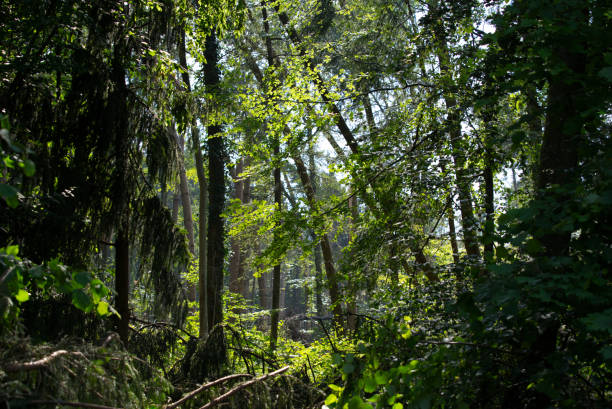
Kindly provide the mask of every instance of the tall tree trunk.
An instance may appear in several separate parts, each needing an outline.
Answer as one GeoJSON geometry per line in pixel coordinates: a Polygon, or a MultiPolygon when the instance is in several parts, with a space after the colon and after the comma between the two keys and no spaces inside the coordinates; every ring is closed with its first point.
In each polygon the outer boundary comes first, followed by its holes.
{"type": "MultiPolygon", "coordinates": [[[[322,279],[323,275],[322,266],[322,261],[321,246],[315,246],[314,251],[315,277],[315,302],[316,314],[321,317],[324,313],[322,297],[322,292],[323,286],[322,279]]],[[[316,237],[312,231],[312,236],[315,241],[316,237]]]]}
{"type": "MultiPolygon", "coordinates": [[[[448,89],[450,87],[450,83],[444,91],[444,97],[447,113],[447,127],[450,140],[457,184],[457,189],[460,205],[461,218],[463,229],[464,246],[468,255],[476,258],[480,258],[480,252],[476,232],[476,222],[473,208],[471,190],[471,182],[466,170],[466,160],[461,129],[461,118],[459,112],[459,108],[456,99],[448,89]]],[[[438,59],[441,71],[450,77],[450,60],[448,48],[444,34],[441,33],[438,47],[438,59]]]]}
{"type": "Polygon", "coordinates": [[[266,278],[266,274],[263,273],[258,276],[257,281],[259,293],[259,302],[262,309],[266,310],[271,308],[271,304],[268,281],[266,278]]]}
{"type": "MultiPolygon", "coordinates": [[[[270,349],[275,350],[278,336],[278,328],[280,309],[281,273],[281,264],[280,262],[273,267],[272,302],[270,340],[270,349]]],[[[275,163],[273,174],[274,178],[274,191],[275,211],[280,213],[282,204],[282,197],[280,163],[280,141],[278,135],[275,134],[273,144],[273,160],[275,163]]],[[[275,67],[274,55],[269,31],[269,26],[266,5],[266,1],[262,0],[261,4],[262,8],[262,14],[264,30],[266,37],[266,44],[268,67],[275,67]]],[[[275,230],[275,235],[279,234],[275,230]]],[[[277,230],[280,226],[276,226],[277,230]]]]}
{"type": "MultiPolygon", "coordinates": [[[[323,316],[324,312],[322,298],[322,280],[323,276],[322,267],[322,255],[320,246],[315,246],[314,251],[315,279],[315,305],[317,316],[323,316]]],[[[311,154],[309,164],[309,174],[313,192],[315,196],[318,189],[318,177],[316,173],[315,163],[313,154],[311,154]]],[[[313,229],[310,233],[313,240],[317,239],[313,229]]]]}
{"type": "MultiPolygon", "coordinates": [[[[183,209],[183,222],[187,233],[189,250],[193,257],[195,255],[195,251],[194,228],[190,194],[184,161],[184,140],[183,136],[179,135],[176,130],[176,127],[173,123],[171,130],[178,146],[179,188],[181,201],[183,209]]],[[[195,301],[196,297],[196,288],[194,284],[188,284],[188,296],[190,301],[195,301]]]]}
{"type": "MultiPolygon", "coordinates": [[[[173,197],[172,204],[172,219],[175,223],[178,221],[178,217],[180,201],[180,188],[179,186],[175,186],[172,196],[173,197]]],[[[180,185],[180,180],[178,181],[179,185],[180,185]]]]}
{"type": "Polygon", "coordinates": [[[129,333],[130,312],[129,307],[129,240],[127,232],[125,228],[121,227],[118,232],[115,242],[115,290],[117,295],[115,307],[120,316],[118,322],[117,331],[122,341],[127,345],[129,333]]]}
{"type": "MultiPolygon", "coordinates": [[[[350,288],[347,288],[347,329],[354,331],[357,329],[357,304],[356,302],[357,292],[354,287],[352,292],[350,288]]],[[[348,200],[348,206],[350,210],[351,218],[351,229],[350,233],[353,239],[355,237],[357,228],[356,225],[359,218],[359,212],[357,200],[355,195],[348,200]]],[[[350,287],[350,281],[348,284],[350,287]]]]}
{"type": "Polygon", "coordinates": [[[485,199],[485,224],[483,234],[484,253],[485,259],[492,259],[494,250],[493,241],[493,237],[495,229],[494,214],[494,188],[493,165],[493,159],[490,147],[485,147],[485,160],[484,177],[485,199]]]}
{"type": "MultiPolygon", "coordinates": [[[[229,271],[230,276],[229,281],[229,291],[243,295],[244,295],[244,279],[241,275],[242,256],[240,239],[235,236],[231,238],[230,243],[232,252],[230,260],[229,271]]],[[[241,158],[236,163],[233,173],[234,183],[235,199],[238,199],[242,203],[244,203],[244,181],[238,179],[243,171],[243,159],[241,158]]]]}
{"type": "Polygon", "coordinates": [[[458,244],[457,243],[455,223],[455,216],[453,204],[453,195],[451,192],[448,196],[447,201],[448,222],[449,230],[449,238],[453,255],[453,260],[455,264],[459,264],[460,261],[458,244]]]}
{"type": "MultiPolygon", "coordinates": [[[[209,177],[209,197],[210,201],[208,229],[208,261],[207,290],[208,312],[208,328],[211,329],[223,320],[222,302],[223,280],[223,269],[225,253],[224,242],[225,236],[223,215],[225,196],[225,153],[224,142],[221,135],[222,130],[220,125],[211,123],[208,127],[209,177]]],[[[205,49],[204,82],[208,93],[215,95],[220,82],[220,76],[218,66],[218,46],[214,28],[206,38],[205,49]]]]}

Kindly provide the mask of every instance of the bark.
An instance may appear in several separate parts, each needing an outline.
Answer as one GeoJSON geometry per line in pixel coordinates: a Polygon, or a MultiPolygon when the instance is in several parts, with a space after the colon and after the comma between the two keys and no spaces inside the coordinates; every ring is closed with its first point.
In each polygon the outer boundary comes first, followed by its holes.
{"type": "MultiPolygon", "coordinates": [[[[243,295],[245,295],[245,285],[244,278],[241,274],[241,267],[243,262],[242,258],[240,238],[233,236],[230,241],[231,243],[232,254],[230,259],[229,274],[230,272],[229,291],[243,295]]],[[[239,178],[243,171],[243,166],[244,160],[240,158],[237,162],[233,173],[234,183],[235,199],[238,199],[242,203],[244,203],[244,181],[239,179],[239,178]]]]}
{"type": "Polygon", "coordinates": [[[208,316],[207,293],[207,273],[208,269],[207,260],[208,247],[207,238],[207,222],[208,200],[208,183],[204,171],[204,163],[199,141],[199,131],[197,126],[192,126],[192,135],[195,154],[195,158],[199,188],[199,248],[198,275],[199,283],[198,287],[199,293],[199,305],[200,315],[199,319],[200,329],[200,337],[204,337],[208,332],[208,316]]]}
{"type": "MultiPolygon", "coordinates": [[[[189,250],[192,255],[195,256],[195,250],[194,229],[192,212],[191,201],[189,190],[189,186],[186,174],[183,155],[184,155],[184,138],[178,134],[174,125],[173,124],[171,131],[177,143],[178,149],[179,185],[180,197],[183,209],[183,222],[187,233],[189,250]]],[[[196,288],[194,284],[189,284],[188,289],[188,297],[190,301],[195,301],[196,297],[196,288]]]]}
{"type": "Polygon", "coordinates": [[[115,307],[120,316],[117,323],[117,331],[122,341],[127,345],[129,332],[130,313],[129,306],[129,241],[126,229],[123,227],[119,229],[117,237],[115,241],[115,282],[116,300],[115,307]]]}
{"type": "MultiPolygon", "coordinates": [[[[178,220],[178,216],[180,201],[180,197],[179,190],[180,192],[180,187],[175,187],[173,194],[172,207],[172,220],[176,223],[178,220]]],[[[179,183],[180,185],[180,180],[179,183]]]]}
{"type": "MultiPolygon", "coordinates": [[[[456,176],[458,197],[459,195],[461,217],[463,229],[464,246],[468,255],[476,258],[480,258],[480,251],[476,234],[476,222],[474,216],[471,191],[471,182],[465,168],[466,164],[465,151],[463,144],[461,128],[461,119],[456,98],[452,95],[447,86],[444,92],[444,99],[447,111],[447,127],[452,150],[452,154],[456,176]]],[[[441,71],[450,74],[450,60],[448,48],[443,33],[440,37],[438,52],[438,59],[441,71]]]]}
{"type": "Polygon", "coordinates": [[[456,235],[455,221],[455,217],[453,205],[453,195],[449,194],[447,201],[448,215],[449,237],[450,242],[453,255],[453,260],[456,265],[460,262],[459,252],[456,235]]]}
{"type": "Polygon", "coordinates": [[[269,286],[266,279],[266,275],[262,273],[257,279],[258,288],[259,292],[259,300],[261,308],[266,310],[271,308],[269,289],[269,286]]]}
{"type": "Polygon", "coordinates": [[[485,192],[485,223],[483,235],[484,251],[485,258],[489,259],[493,257],[494,246],[493,245],[493,237],[495,228],[494,221],[494,188],[493,165],[493,159],[490,147],[485,147],[485,154],[484,184],[485,192]]]}
{"type": "MultiPolygon", "coordinates": [[[[355,331],[357,328],[357,307],[356,298],[357,294],[355,289],[353,289],[352,294],[348,294],[347,305],[347,328],[352,331],[355,331]]],[[[356,233],[356,224],[358,220],[359,216],[359,211],[357,202],[356,197],[351,197],[348,202],[348,206],[350,210],[351,216],[351,236],[354,237],[356,233]]]]}
{"type": "MultiPolygon", "coordinates": [[[[271,319],[270,344],[270,349],[275,350],[278,336],[278,329],[280,309],[281,273],[281,266],[279,262],[273,268],[272,302],[271,319]]],[[[275,136],[273,143],[273,159],[275,163],[273,174],[274,180],[274,191],[275,211],[280,213],[282,204],[282,191],[280,165],[279,166],[280,156],[280,142],[278,136],[275,136]]],[[[268,67],[275,67],[274,54],[271,41],[266,5],[266,1],[262,0],[261,4],[262,8],[262,14],[264,30],[266,38],[266,44],[268,67]]],[[[277,235],[276,230],[281,226],[276,226],[275,235],[277,235]]]]}
{"type": "MultiPolygon", "coordinates": [[[[315,246],[314,251],[315,277],[315,305],[317,316],[323,316],[324,312],[323,308],[322,295],[323,284],[322,281],[323,277],[322,266],[322,255],[320,246],[315,246]]],[[[314,158],[311,156],[309,166],[310,166],[309,173],[313,192],[315,196],[318,188],[318,180],[315,167],[314,158]]],[[[313,242],[317,240],[314,230],[310,232],[313,242]]]]}
{"type": "MultiPolygon", "coordinates": [[[[209,178],[209,197],[210,201],[208,226],[207,293],[208,319],[208,328],[211,329],[223,320],[222,301],[223,279],[223,267],[225,254],[224,241],[225,236],[223,215],[225,196],[225,183],[224,179],[225,161],[225,153],[224,142],[220,134],[222,130],[220,125],[212,124],[208,126],[209,178]]],[[[218,46],[214,28],[205,40],[205,56],[207,62],[204,66],[204,80],[207,92],[214,95],[220,82],[220,76],[218,66],[218,46]]]]}
{"type": "MultiPolygon", "coordinates": [[[[557,77],[549,82],[548,98],[545,123],[545,127],[540,154],[540,162],[536,185],[539,197],[545,197],[547,188],[556,185],[562,186],[574,180],[574,173],[578,165],[578,158],[577,147],[581,144],[580,130],[576,131],[577,112],[575,110],[575,96],[582,92],[577,85],[569,85],[564,78],[557,77]]],[[[571,235],[571,232],[550,233],[542,238],[548,256],[560,256],[568,254],[571,235]]],[[[562,197],[554,199],[558,201],[566,199],[562,197]]]]}

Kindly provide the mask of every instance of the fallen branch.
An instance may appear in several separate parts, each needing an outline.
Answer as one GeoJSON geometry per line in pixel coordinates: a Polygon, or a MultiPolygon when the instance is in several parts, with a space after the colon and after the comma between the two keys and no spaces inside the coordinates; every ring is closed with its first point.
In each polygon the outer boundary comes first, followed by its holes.
{"type": "Polygon", "coordinates": [[[33,400],[25,402],[28,405],[60,405],[65,406],[86,408],[95,409],[121,409],[123,408],[112,407],[98,404],[78,402],[74,402],[58,400],[33,400]]]}
{"type": "Polygon", "coordinates": [[[248,387],[256,383],[264,380],[268,378],[276,376],[285,372],[290,368],[290,366],[286,366],[273,372],[268,373],[254,379],[245,382],[238,385],[224,394],[212,400],[208,403],[199,409],[207,409],[213,407],[222,402],[239,391],[248,387]]]}
{"type": "Polygon", "coordinates": [[[172,409],[178,406],[187,400],[190,399],[196,395],[209,388],[230,380],[243,377],[252,377],[248,374],[233,374],[218,379],[203,385],[196,389],[190,392],[186,395],[180,399],[173,403],[163,406],[164,409],[172,409]]]}
{"type": "Polygon", "coordinates": [[[10,363],[3,369],[7,372],[15,372],[29,370],[37,369],[43,367],[47,365],[53,360],[63,355],[75,355],[83,357],[85,356],[80,352],[71,352],[64,350],[58,350],[47,356],[41,359],[34,361],[23,363],[10,363]]]}

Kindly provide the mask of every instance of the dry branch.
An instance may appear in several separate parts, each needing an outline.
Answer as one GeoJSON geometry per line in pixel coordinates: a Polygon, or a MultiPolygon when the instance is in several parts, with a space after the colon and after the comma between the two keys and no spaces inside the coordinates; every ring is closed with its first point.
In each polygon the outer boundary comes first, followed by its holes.
{"type": "Polygon", "coordinates": [[[291,366],[286,366],[273,372],[268,373],[254,379],[245,382],[238,385],[230,390],[224,394],[219,396],[200,408],[201,409],[207,409],[213,407],[222,402],[239,391],[265,379],[279,375],[287,371],[291,366]]]}
{"type": "Polygon", "coordinates": [[[63,355],[75,355],[80,356],[84,358],[84,355],[80,352],[71,352],[64,350],[58,350],[47,356],[41,359],[24,363],[10,363],[3,369],[7,372],[15,372],[29,370],[37,369],[45,366],[55,359],[63,355]]]}
{"type": "Polygon", "coordinates": [[[33,400],[31,401],[27,401],[27,405],[56,405],[73,407],[77,407],[93,409],[123,409],[120,408],[91,403],[75,402],[66,401],[58,400],[33,400]]]}
{"type": "Polygon", "coordinates": [[[216,380],[203,385],[196,389],[190,392],[186,395],[177,401],[168,405],[164,405],[163,409],[172,409],[178,406],[187,400],[191,398],[205,390],[209,388],[230,380],[243,377],[252,377],[248,374],[233,374],[225,377],[220,378],[216,380]]]}

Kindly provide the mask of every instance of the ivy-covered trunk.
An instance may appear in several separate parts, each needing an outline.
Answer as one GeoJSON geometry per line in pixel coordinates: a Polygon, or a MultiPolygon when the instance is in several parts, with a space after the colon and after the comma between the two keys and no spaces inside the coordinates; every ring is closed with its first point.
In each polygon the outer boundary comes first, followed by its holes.
{"type": "MultiPolygon", "coordinates": [[[[222,129],[218,123],[208,124],[209,179],[209,197],[210,201],[208,231],[208,265],[207,288],[208,320],[208,328],[212,329],[215,325],[221,323],[223,319],[222,303],[223,281],[223,271],[225,252],[224,242],[225,236],[223,214],[225,198],[225,154],[224,141],[221,135],[222,129]]],[[[206,63],[204,67],[204,79],[207,93],[214,95],[218,92],[218,88],[220,81],[220,75],[218,67],[218,46],[215,31],[213,29],[206,39],[205,48],[206,63]]]]}

